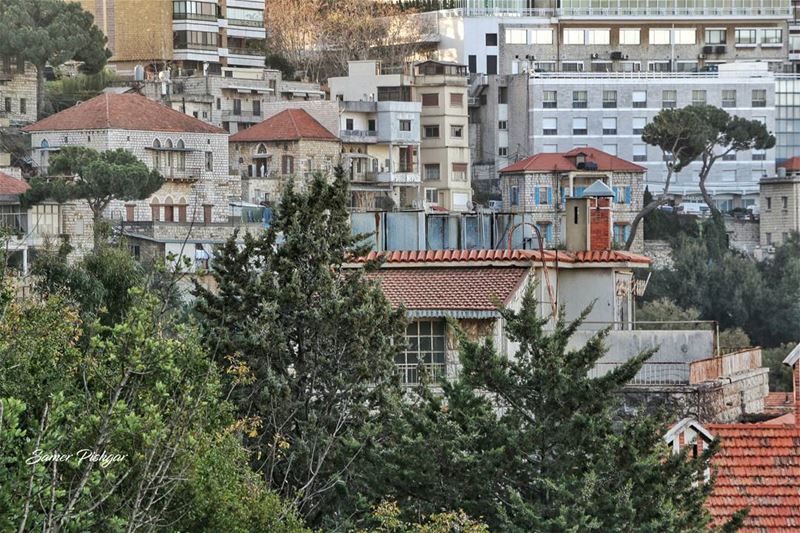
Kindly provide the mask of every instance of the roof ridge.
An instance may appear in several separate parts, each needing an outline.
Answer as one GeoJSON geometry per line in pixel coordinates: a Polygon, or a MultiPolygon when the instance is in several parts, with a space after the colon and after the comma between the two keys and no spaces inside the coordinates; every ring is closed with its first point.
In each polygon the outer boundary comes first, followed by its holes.
{"type": "Polygon", "coordinates": [[[295,109],[289,108],[291,109],[287,109],[289,117],[295,132],[298,137],[301,138],[303,137],[297,126],[297,124],[295,120],[293,111],[295,111],[295,109]]]}

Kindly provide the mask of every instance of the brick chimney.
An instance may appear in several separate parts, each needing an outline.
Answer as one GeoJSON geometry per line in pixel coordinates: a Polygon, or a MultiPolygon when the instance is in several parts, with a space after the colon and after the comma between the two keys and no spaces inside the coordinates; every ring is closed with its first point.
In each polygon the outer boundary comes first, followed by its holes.
{"type": "Polygon", "coordinates": [[[611,198],[605,197],[597,197],[595,198],[590,198],[590,230],[589,249],[594,251],[597,250],[610,250],[612,242],[611,215],[611,198]]]}

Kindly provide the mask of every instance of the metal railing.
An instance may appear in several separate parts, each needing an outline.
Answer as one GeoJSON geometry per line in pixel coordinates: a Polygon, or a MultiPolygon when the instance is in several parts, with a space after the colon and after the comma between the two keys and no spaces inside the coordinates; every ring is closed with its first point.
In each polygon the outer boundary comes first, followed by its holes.
{"type": "Polygon", "coordinates": [[[165,180],[169,181],[182,182],[196,181],[201,178],[203,170],[201,167],[186,167],[184,168],[174,168],[158,169],[161,173],[165,180]]]}
{"type": "Polygon", "coordinates": [[[396,369],[400,377],[401,383],[405,386],[410,386],[419,385],[423,372],[431,382],[438,382],[446,378],[446,365],[443,363],[436,363],[428,364],[424,363],[410,364],[403,364],[397,363],[396,369]]]}
{"type": "Polygon", "coordinates": [[[245,48],[229,47],[227,53],[237,55],[260,56],[265,56],[265,52],[263,50],[250,48],[245,48]]]}
{"type": "Polygon", "coordinates": [[[260,20],[256,20],[236,19],[228,18],[227,20],[229,25],[249,27],[262,28],[264,27],[264,23],[260,20]]]}
{"type": "MultiPolygon", "coordinates": [[[[651,362],[644,363],[639,371],[629,383],[629,385],[688,385],[690,382],[690,368],[688,363],[684,362],[651,362]]],[[[599,362],[589,371],[589,378],[599,378],[614,370],[624,364],[624,362],[599,362]]]]}
{"type": "Polygon", "coordinates": [[[343,137],[362,138],[377,137],[377,131],[371,130],[342,130],[341,135],[343,137]]]}

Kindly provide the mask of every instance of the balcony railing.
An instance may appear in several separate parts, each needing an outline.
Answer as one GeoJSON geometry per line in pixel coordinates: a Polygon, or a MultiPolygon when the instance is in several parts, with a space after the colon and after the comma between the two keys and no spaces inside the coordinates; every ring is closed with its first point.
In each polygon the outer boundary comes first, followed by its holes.
{"type": "Polygon", "coordinates": [[[228,18],[228,24],[235,26],[241,26],[257,28],[264,28],[264,23],[260,20],[254,20],[236,19],[228,18]]]}
{"type": "Polygon", "coordinates": [[[259,49],[249,48],[229,47],[228,50],[229,54],[237,55],[260,56],[264,56],[265,52],[259,49]]]}
{"type": "Polygon", "coordinates": [[[377,181],[398,184],[417,184],[421,183],[421,179],[420,175],[412,172],[403,172],[402,170],[398,172],[379,172],[377,175],[377,181]]]}
{"type": "MultiPolygon", "coordinates": [[[[688,363],[684,362],[652,362],[648,363],[644,363],[639,371],[629,383],[631,385],[688,385],[690,381],[690,367],[688,363]]],[[[599,362],[595,366],[589,373],[589,378],[599,378],[612,371],[625,363],[621,362],[599,362]]]]}
{"type": "Polygon", "coordinates": [[[341,135],[343,140],[347,139],[351,139],[364,142],[371,141],[375,141],[377,137],[377,131],[371,130],[342,130],[341,135]]]}
{"type": "Polygon", "coordinates": [[[200,167],[187,167],[182,169],[174,168],[158,169],[166,181],[179,182],[194,182],[199,180],[202,176],[203,169],[200,167]]]}
{"type": "Polygon", "coordinates": [[[446,365],[442,363],[424,364],[426,363],[418,363],[416,364],[396,364],[397,371],[400,377],[401,383],[405,386],[411,386],[418,385],[423,375],[427,376],[430,381],[435,383],[450,377],[446,375],[446,365]]]}

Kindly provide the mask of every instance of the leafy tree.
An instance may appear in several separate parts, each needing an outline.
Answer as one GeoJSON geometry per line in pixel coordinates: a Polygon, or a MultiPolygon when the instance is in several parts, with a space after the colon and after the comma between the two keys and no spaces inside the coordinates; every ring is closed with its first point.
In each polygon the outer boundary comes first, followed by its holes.
{"type": "Polygon", "coordinates": [[[92,15],[86,11],[76,2],[69,3],[58,0],[0,0],[0,28],[4,37],[0,41],[0,55],[23,58],[37,68],[37,112],[41,119],[44,109],[44,71],[47,64],[58,66],[70,60],[81,61],[83,70],[88,73],[96,73],[102,70],[111,54],[106,48],[107,40],[100,29],[95,25],[92,15]]]}
{"type": "Polygon", "coordinates": [[[101,243],[103,231],[103,212],[112,200],[144,200],[158,190],[163,184],[163,177],[155,170],[149,170],[146,165],[131,153],[123,149],[110,150],[101,152],[86,147],[65,147],[52,160],[49,170],[52,178],[39,178],[32,180],[30,189],[23,195],[22,200],[24,204],[33,204],[49,199],[61,202],[79,199],[86,200],[93,216],[94,236],[94,246],[96,250],[101,243]]]}
{"type": "Polygon", "coordinates": [[[793,379],[792,369],[783,363],[784,359],[796,345],[795,343],[786,343],[776,347],[764,350],[762,354],[762,361],[763,365],[769,368],[769,391],[776,391],[791,392],[793,389],[792,377],[793,379]]]}
{"type": "Polygon", "coordinates": [[[294,513],[256,480],[242,461],[244,451],[234,438],[239,431],[231,419],[229,407],[222,401],[217,369],[199,345],[194,328],[160,320],[154,298],[138,293],[124,321],[111,327],[96,326],[97,334],[87,343],[81,343],[82,327],[78,310],[57,296],[6,303],[0,323],[0,530],[134,531],[171,528],[177,522],[188,530],[203,530],[207,526],[238,524],[234,531],[304,531],[294,513]],[[72,455],[56,460],[44,459],[44,454],[72,455]],[[193,517],[205,520],[193,528],[193,517]],[[91,460],[90,452],[106,458],[91,460]]]}
{"type": "Polygon", "coordinates": [[[710,518],[703,505],[713,485],[695,482],[718,447],[712,446],[697,458],[672,453],[662,439],[666,420],[641,414],[628,419],[618,417],[619,401],[615,391],[632,378],[650,354],[645,352],[600,378],[589,378],[589,372],[605,353],[602,331],[579,349],[569,350],[566,345],[581,321],[565,322],[562,315],[549,330],[550,317],[539,316],[533,290],[529,287],[519,311],[501,310],[509,338],[518,348],[512,358],[497,353],[490,339],[472,342],[461,335],[462,374],[455,384],[442,384],[442,396],[422,390],[416,402],[395,420],[395,432],[383,442],[384,446],[374,454],[375,478],[365,485],[394,500],[409,517],[458,508],[485,521],[491,530],[517,532],[610,531],[643,532],[707,532],[710,518]]]}
{"type": "Polygon", "coordinates": [[[650,123],[646,125],[642,135],[642,140],[646,143],[660,148],[663,154],[667,173],[663,190],[657,197],[651,196],[632,222],[630,235],[625,244],[625,249],[629,250],[634,242],[637,228],[642,219],[670,201],[669,192],[674,174],[680,171],[699,157],[702,151],[703,141],[701,134],[703,126],[700,121],[700,117],[694,112],[692,107],[677,109],[665,109],[659,112],[650,123]]]}
{"type": "Polygon", "coordinates": [[[733,152],[746,151],[755,149],[762,150],[770,149],[775,146],[775,138],[761,121],[747,119],[737,116],[732,116],[724,110],[713,106],[702,105],[689,107],[699,120],[702,125],[701,131],[702,147],[700,155],[702,164],[698,174],[700,190],[706,203],[714,215],[720,214],[706,188],[706,181],[715,161],[733,152]]]}
{"type": "Polygon", "coordinates": [[[409,523],[402,520],[402,511],[395,501],[384,501],[377,505],[373,511],[372,518],[376,525],[368,529],[360,530],[356,533],[451,533],[455,532],[472,533],[489,533],[488,526],[470,518],[462,511],[456,512],[438,513],[431,516],[423,523],[409,523]]]}
{"type": "Polygon", "coordinates": [[[79,102],[88,100],[98,95],[116,79],[116,75],[111,69],[107,68],[95,74],[85,74],[81,73],[73,77],[65,76],[55,81],[47,82],[45,88],[45,115],[53,114],[74,106],[79,102]]]}
{"type": "Polygon", "coordinates": [[[360,271],[341,268],[349,255],[365,253],[349,226],[347,183],[342,169],[337,167],[335,183],[329,185],[322,176],[316,176],[305,194],[288,187],[268,232],[259,236],[245,235],[243,247],[231,239],[219,250],[212,273],[220,289],[215,294],[198,287],[198,309],[204,326],[206,342],[218,359],[230,361],[227,376],[234,388],[231,396],[241,417],[253,418],[261,425],[246,442],[252,451],[253,465],[273,489],[293,502],[312,525],[338,517],[337,497],[346,491],[354,473],[353,463],[370,445],[373,428],[397,387],[393,359],[402,345],[403,326],[402,311],[393,311],[380,290],[360,271]]]}
{"type": "Polygon", "coordinates": [[[750,334],[763,346],[775,346],[789,342],[800,342],[800,234],[791,233],[788,241],[776,247],[774,256],[758,264],[763,280],[764,290],[760,293],[757,302],[759,313],[753,316],[750,334]]]}
{"type": "Polygon", "coordinates": [[[642,329],[675,329],[675,322],[684,322],[689,323],[700,320],[700,312],[695,308],[684,309],[680,307],[673,301],[666,297],[663,297],[656,300],[644,303],[636,312],[636,323],[642,323],[642,329]],[[646,322],[674,322],[663,325],[659,324],[651,324],[646,322]]]}

